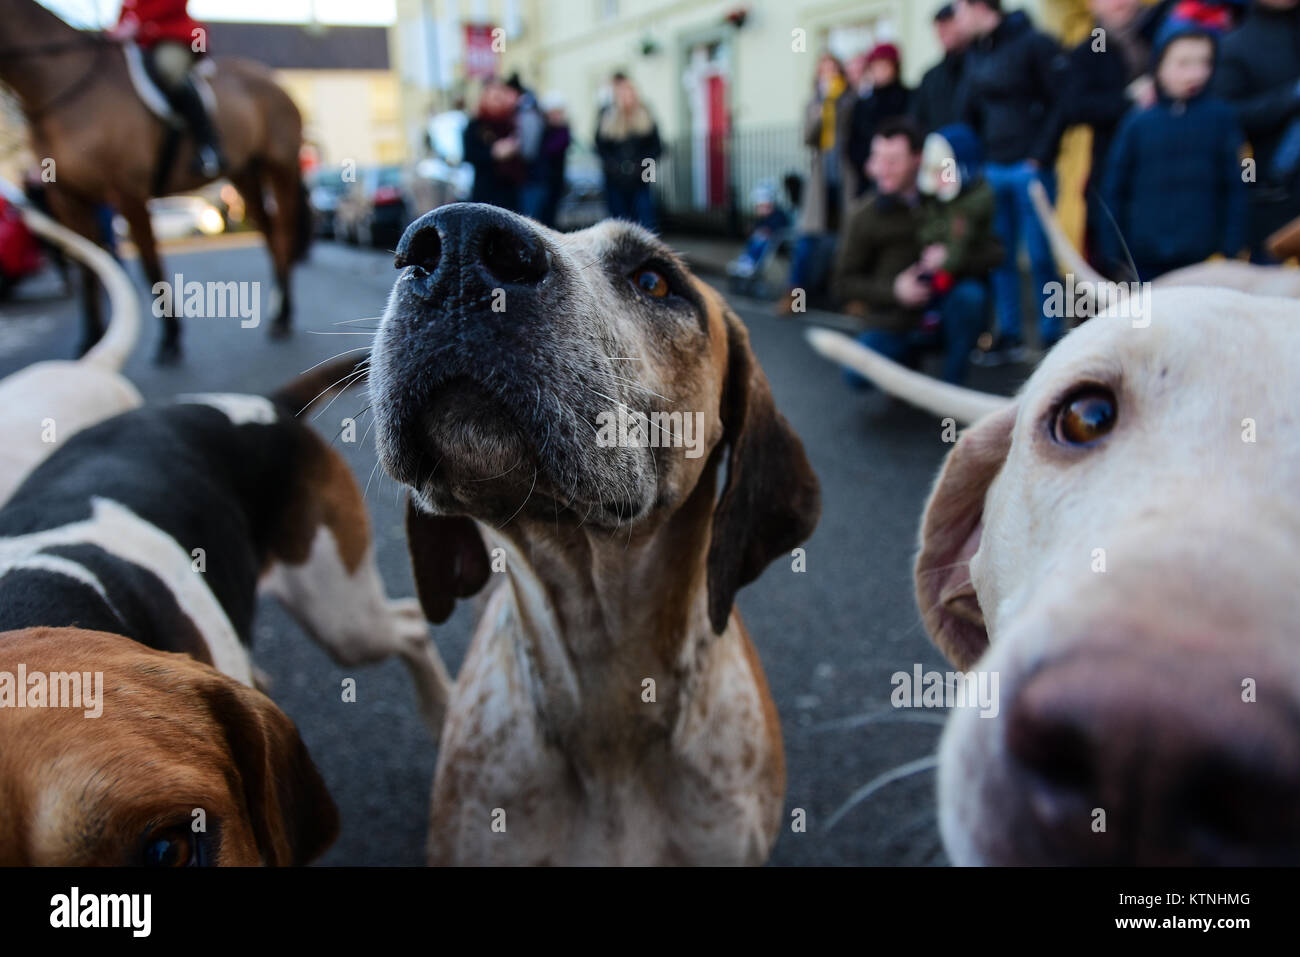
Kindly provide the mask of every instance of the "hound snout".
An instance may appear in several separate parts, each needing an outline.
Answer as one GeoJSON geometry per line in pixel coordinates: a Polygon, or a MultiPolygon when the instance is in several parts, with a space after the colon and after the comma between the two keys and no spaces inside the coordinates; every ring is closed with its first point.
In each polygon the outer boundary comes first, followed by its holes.
{"type": "Polygon", "coordinates": [[[1021,684],[1009,709],[1005,736],[1010,783],[1025,796],[1024,832],[1030,860],[1102,864],[1184,865],[1197,864],[1294,864],[1300,861],[1300,714],[1288,692],[1271,684],[1242,685],[1249,677],[1270,671],[1246,672],[1220,655],[1144,654],[1122,649],[1088,649],[1044,665],[1021,684]]]}
{"type": "Polygon", "coordinates": [[[494,207],[481,204],[460,203],[441,207],[423,216],[408,227],[397,246],[395,262],[399,268],[413,266],[436,282],[441,278],[452,278],[461,282],[476,275],[488,286],[512,285],[536,286],[550,273],[549,255],[540,236],[529,221],[494,207]]]}

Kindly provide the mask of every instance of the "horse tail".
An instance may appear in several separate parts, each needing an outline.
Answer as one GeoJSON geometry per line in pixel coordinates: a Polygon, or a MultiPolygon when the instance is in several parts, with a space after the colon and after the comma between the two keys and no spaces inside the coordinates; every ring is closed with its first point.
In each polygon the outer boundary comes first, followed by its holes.
{"type": "Polygon", "coordinates": [[[313,238],[313,227],[311,210],[308,189],[300,176],[297,185],[298,192],[297,217],[295,224],[295,238],[293,256],[293,263],[302,262],[307,258],[313,238]]]}

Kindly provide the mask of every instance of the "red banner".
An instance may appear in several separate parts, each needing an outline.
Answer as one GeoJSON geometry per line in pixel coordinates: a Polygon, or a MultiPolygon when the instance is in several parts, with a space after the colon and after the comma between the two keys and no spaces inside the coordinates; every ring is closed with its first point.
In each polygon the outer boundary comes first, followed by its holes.
{"type": "Polygon", "coordinates": [[[496,29],[492,24],[465,24],[465,72],[469,78],[485,78],[495,75],[498,70],[498,53],[493,48],[493,36],[496,29]]]}

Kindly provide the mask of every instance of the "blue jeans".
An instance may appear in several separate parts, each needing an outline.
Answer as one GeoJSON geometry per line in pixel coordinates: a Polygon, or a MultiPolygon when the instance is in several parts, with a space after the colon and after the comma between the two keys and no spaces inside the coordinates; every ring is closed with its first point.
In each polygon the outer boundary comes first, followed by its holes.
{"type": "MultiPolygon", "coordinates": [[[[963,279],[933,304],[940,316],[940,340],[944,353],[942,377],[945,382],[959,384],[964,380],[968,368],[969,356],[985,326],[989,296],[985,282],[977,279],[963,279]]],[[[898,333],[879,330],[869,330],[858,337],[859,343],[902,365],[914,365],[920,351],[933,343],[921,332],[898,333]]],[[[844,370],[846,383],[860,391],[868,390],[872,384],[855,372],[844,370]]]]}
{"type": "Polygon", "coordinates": [[[815,233],[803,233],[797,237],[792,251],[788,285],[790,289],[798,288],[810,292],[818,292],[825,285],[834,255],[835,237],[829,234],[815,233]]]}
{"type": "Polygon", "coordinates": [[[606,187],[606,200],[610,217],[635,222],[652,232],[656,230],[656,221],[653,195],[649,185],[642,185],[630,188],[611,186],[606,187]]]}
{"type": "Polygon", "coordinates": [[[1028,193],[1028,185],[1036,180],[1042,183],[1051,199],[1055,195],[1054,173],[1035,169],[1024,162],[1012,165],[986,163],[984,173],[996,197],[995,227],[1004,247],[1007,258],[993,273],[993,285],[996,313],[996,328],[999,339],[1022,340],[1021,285],[1018,264],[1019,245],[1023,238],[1029,256],[1031,275],[1039,305],[1038,324],[1039,336],[1045,346],[1054,343],[1062,334],[1061,318],[1050,316],[1045,306],[1048,296],[1047,285],[1058,281],[1055,263],[1047,238],[1037,218],[1028,193]]]}

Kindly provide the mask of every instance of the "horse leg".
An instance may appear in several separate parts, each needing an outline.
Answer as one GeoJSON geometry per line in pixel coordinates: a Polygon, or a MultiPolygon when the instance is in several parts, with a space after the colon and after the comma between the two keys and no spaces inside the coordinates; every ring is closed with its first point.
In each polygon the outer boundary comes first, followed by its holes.
{"type": "MultiPolygon", "coordinates": [[[[129,226],[133,242],[137,248],[145,275],[152,294],[157,296],[157,285],[163,281],[162,269],[147,207],[144,202],[124,202],[120,211],[129,226]]],[[[179,320],[173,315],[165,315],[161,317],[162,323],[162,336],[155,354],[155,363],[159,365],[170,364],[180,360],[181,353],[179,320]]],[[[174,303],[176,297],[183,295],[183,290],[175,289],[172,293],[174,303]]]]}
{"type": "Polygon", "coordinates": [[[274,319],[269,332],[273,338],[282,338],[290,335],[292,308],[290,270],[295,259],[298,233],[298,218],[306,213],[301,201],[299,173],[297,167],[276,166],[267,168],[267,177],[275,203],[276,210],[267,235],[276,281],[274,319]]]}
{"type": "MultiPolygon", "coordinates": [[[[50,211],[58,222],[96,244],[103,246],[99,225],[93,204],[62,189],[51,189],[49,195],[50,211]]],[[[77,352],[78,356],[84,355],[103,335],[103,324],[98,281],[94,272],[90,267],[81,264],[81,287],[82,333],[77,352]]]]}

